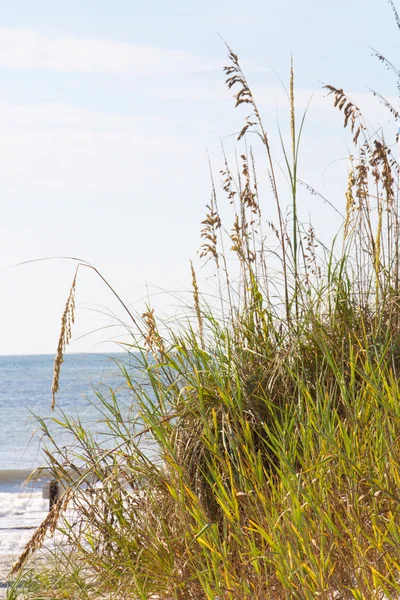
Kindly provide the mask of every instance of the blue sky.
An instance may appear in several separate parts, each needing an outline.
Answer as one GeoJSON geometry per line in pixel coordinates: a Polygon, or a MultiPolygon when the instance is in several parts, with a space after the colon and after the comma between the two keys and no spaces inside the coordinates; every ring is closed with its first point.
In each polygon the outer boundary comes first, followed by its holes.
{"type": "MultiPolygon", "coordinates": [[[[189,288],[189,259],[195,257],[199,242],[199,225],[210,192],[207,151],[217,175],[221,159],[221,138],[231,154],[234,150],[234,133],[240,130],[245,113],[234,108],[230,93],[225,89],[222,69],[227,57],[221,35],[237,53],[258,98],[274,147],[278,147],[277,120],[286,134],[287,114],[285,95],[277,74],[286,81],[292,52],[295,60],[298,113],[302,113],[312,95],[302,146],[300,177],[328,196],[335,205],[343,205],[349,144],[340,119],[321,90],[321,81],[342,87],[361,105],[371,124],[383,126],[389,134],[396,129],[367,88],[373,88],[390,97],[397,95],[394,80],[371,54],[371,46],[396,61],[399,36],[387,0],[315,1],[208,1],[184,2],[180,0],[67,2],[16,0],[0,4],[0,185],[2,212],[0,224],[0,270],[21,261],[47,256],[78,256],[95,264],[133,308],[140,311],[147,294],[162,313],[173,315],[180,301],[166,292],[189,288]]],[[[56,347],[60,318],[75,266],[67,261],[52,261],[1,271],[2,289],[0,300],[0,354],[53,352],[56,347]]],[[[112,345],[98,342],[116,338],[122,332],[103,311],[115,313],[116,319],[125,318],[116,302],[92,272],[81,273],[77,294],[78,316],[72,349],[110,351],[112,345]],[[103,331],[89,336],[84,335],[100,327],[103,331]]],[[[314,198],[304,198],[303,215],[312,212],[318,233],[330,236],[340,224],[327,206],[314,198]]]]}

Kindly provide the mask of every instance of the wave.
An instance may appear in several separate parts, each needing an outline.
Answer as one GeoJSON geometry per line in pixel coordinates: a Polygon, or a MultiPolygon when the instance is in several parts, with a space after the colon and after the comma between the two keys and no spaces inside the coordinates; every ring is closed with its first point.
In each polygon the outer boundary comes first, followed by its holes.
{"type": "Polygon", "coordinates": [[[0,526],[15,527],[19,527],[24,525],[28,525],[27,521],[43,516],[48,510],[48,501],[44,500],[40,492],[20,493],[21,494],[9,493],[0,493],[0,526]],[[7,523],[3,520],[7,518],[7,523]],[[10,520],[12,518],[12,524],[10,520]]]}
{"type": "Polygon", "coordinates": [[[8,493],[0,492],[0,554],[19,553],[30,538],[34,529],[39,525],[48,513],[48,501],[42,498],[41,492],[8,493]]]}

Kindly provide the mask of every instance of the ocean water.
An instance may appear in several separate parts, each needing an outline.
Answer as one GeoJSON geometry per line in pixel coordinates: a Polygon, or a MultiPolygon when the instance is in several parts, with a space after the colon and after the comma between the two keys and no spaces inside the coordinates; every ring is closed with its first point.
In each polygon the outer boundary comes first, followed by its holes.
{"type": "MultiPolygon", "coordinates": [[[[89,400],[96,400],[95,388],[106,395],[109,387],[120,390],[119,397],[128,410],[129,396],[124,388],[124,381],[114,360],[122,355],[80,354],[67,354],[61,369],[60,389],[57,399],[56,413],[51,413],[51,390],[54,356],[46,355],[22,356],[0,356],[0,554],[19,553],[37,525],[43,520],[48,510],[48,500],[43,497],[43,488],[46,482],[46,475],[27,486],[23,484],[30,472],[37,467],[44,465],[43,442],[35,415],[46,419],[57,416],[57,410],[74,417],[78,416],[94,433],[101,430],[100,414],[89,400]]],[[[53,424],[51,429],[60,445],[68,444],[68,434],[53,424]]]]}

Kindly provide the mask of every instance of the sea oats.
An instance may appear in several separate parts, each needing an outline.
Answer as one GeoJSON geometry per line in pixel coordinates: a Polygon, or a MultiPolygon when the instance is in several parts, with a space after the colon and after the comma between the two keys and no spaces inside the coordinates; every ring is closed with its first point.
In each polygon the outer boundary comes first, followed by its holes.
{"type": "Polygon", "coordinates": [[[52,534],[55,532],[60,515],[64,512],[71,498],[72,490],[70,489],[56,502],[51,510],[39,526],[25,547],[17,560],[11,569],[10,576],[16,575],[26,563],[27,560],[38,550],[42,547],[47,534],[52,534]]]}
{"type": "Polygon", "coordinates": [[[155,358],[160,354],[161,358],[165,353],[165,347],[163,339],[158,330],[157,322],[154,313],[154,309],[148,307],[147,311],[142,314],[143,319],[146,327],[146,331],[144,339],[145,343],[155,358]]]}
{"type": "Polygon", "coordinates": [[[353,213],[356,205],[353,194],[353,190],[355,183],[354,170],[350,170],[348,177],[348,183],[346,193],[346,212],[344,226],[344,239],[346,239],[349,233],[352,220],[353,213]]]}
{"type": "Polygon", "coordinates": [[[198,287],[196,273],[192,261],[190,261],[191,268],[192,282],[193,293],[195,309],[196,314],[198,323],[200,339],[202,348],[204,348],[204,337],[203,318],[201,313],[200,302],[199,288],[198,287]]]}
{"type": "Polygon", "coordinates": [[[51,407],[54,411],[56,400],[56,395],[58,391],[61,366],[63,362],[65,349],[71,340],[72,330],[72,326],[74,322],[75,314],[75,291],[76,287],[77,271],[76,271],[69,293],[62,317],[60,334],[58,344],[54,365],[54,370],[52,386],[52,402],[51,407]]]}
{"type": "Polygon", "coordinates": [[[323,86],[328,90],[328,95],[334,94],[334,106],[344,113],[344,125],[345,129],[350,123],[350,129],[353,135],[353,143],[357,144],[361,132],[367,130],[360,109],[349,99],[341,88],[337,88],[331,85],[327,85],[323,86]]]}
{"type": "Polygon", "coordinates": [[[203,226],[200,235],[203,241],[199,251],[201,258],[210,256],[214,258],[218,267],[217,235],[217,231],[221,225],[221,221],[212,198],[210,204],[206,205],[207,211],[206,218],[201,223],[203,226]]]}

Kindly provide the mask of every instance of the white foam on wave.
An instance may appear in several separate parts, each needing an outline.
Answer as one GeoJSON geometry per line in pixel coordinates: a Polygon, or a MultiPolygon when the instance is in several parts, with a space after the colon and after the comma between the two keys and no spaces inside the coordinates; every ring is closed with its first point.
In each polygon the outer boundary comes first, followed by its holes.
{"type": "Polygon", "coordinates": [[[48,511],[48,502],[42,496],[42,492],[22,493],[0,493],[0,519],[12,523],[12,526],[20,526],[23,521],[40,519],[42,517],[43,513],[48,511]]]}
{"type": "Polygon", "coordinates": [[[31,493],[0,493],[0,554],[18,554],[23,548],[32,535],[34,528],[38,526],[48,513],[48,501],[44,500],[41,493],[35,492],[31,493]],[[19,529],[28,527],[30,529],[19,529]]]}

